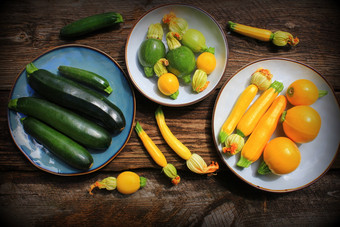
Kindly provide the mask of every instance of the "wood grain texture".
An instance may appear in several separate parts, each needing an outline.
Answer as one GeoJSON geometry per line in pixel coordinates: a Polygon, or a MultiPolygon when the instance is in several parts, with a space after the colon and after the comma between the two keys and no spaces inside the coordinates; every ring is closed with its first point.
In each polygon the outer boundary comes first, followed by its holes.
{"type": "Polygon", "coordinates": [[[339,224],[340,196],[340,159],[338,155],[330,170],[315,183],[299,191],[283,194],[264,192],[250,186],[238,178],[221,162],[213,143],[211,121],[214,104],[220,89],[240,68],[255,60],[271,57],[290,58],[310,65],[325,77],[334,90],[338,101],[340,100],[340,31],[340,7],[336,1],[328,0],[323,1],[311,0],[294,1],[290,0],[279,1],[263,0],[232,0],[224,1],[182,0],[181,2],[202,8],[214,17],[224,30],[228,40],[229,56],[227,69],[215,91],[204,100],[191,106],[177,108],[163,107],[168,126],[178,138],[194,153],[200,154],[207,162],[218,161],[221,168],[218,174],[208,177],[191,173],[187,168],[184,161],[177,156],[164,141],[157,127],[154,117],[154,112],[158,105],[147,99],[135,89],[137,105],[136,118],[142,125],[144,129],[164,153],[169,163],[175,164],[183,181],[176,187],[171,186],[169,181],[149,156],[135,132],[122,152],[110,163],[99,171],[85,176],[75,177],[61,177],[45,173],[32,165],[17,148],[12,139],[8,129],[7,116],[7,105],[11,90],[16,78],[28,63],[46,51],[56,46],[72,43],[88,45],[102,50],[114,58],[127,74],[125,56],[125,47],[126,41],[134,25],[141,16],[153,8],[171,2],[163,0],[128,0],[124,1],[112,0],[93,1],[79,0],[60,0],[56,1],[32,0],[3,0],[0,9],[0,165],[0,203],[1,223],[10,226],[138,226],[327,226],[339,224]],[[123,14],[124,22],[119,26],[99,32],[77,40],[67,41],[59,39],[59,30],[68,23],[80,18],[108,11],[114,11],[123,14]],[[300,43],[295,47],[278,48],[269,43],[260,42],[231,32],[226,28],[228,20],[272,30],[286,30],[299,37],[300,43]],[[87,192],[87,188],[93,183],[108,176],[116,176],[123,170],[133,170],[149,179],[147,186],[133,195],[125,196],[115,191],[96,190],[91,197],[87,192]]]}
{"type": "Polygon", "coordinates": [[[339,194],[340,179],[338,173],[330,172],[317,183],[299,191],[285,194],[276,194],[268,193],[249,187],[230,172],[225,171],[215,176],[197,178],[194,174],[184,171],[180,171],[183,182],[176,186],[170,186],[170,183],[157,172],[149,170],[136,170],[139,174],[148,178],[146,186],[132,195],[123,195],[115,191],[110,191],[95,189],[92,196],[87,191],[94,179],[102,179],[108,176],[117,176],[114,172],[97,173],[92,176],[87,176],[64,178],[43,173],[19,172],[15,171],[3,174],[1,188],[2,195],[0,201],[2,205],[0,209],[4,221],[11,224],[30,226],[140,226],[262,226],[331,226],[338,222],[339,194]]]}

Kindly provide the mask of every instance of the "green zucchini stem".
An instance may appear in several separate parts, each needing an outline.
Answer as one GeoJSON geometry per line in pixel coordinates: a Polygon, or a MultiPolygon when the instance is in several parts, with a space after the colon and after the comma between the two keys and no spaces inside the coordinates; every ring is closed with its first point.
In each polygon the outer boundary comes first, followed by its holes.
{"type": "Polygon", "coordinates": [[[148,77],[152,77],[154,74],[154,72],[153,67],[144,67],[144,72],[147,78],[148,77]]]}
{"type": "Polygon", "coordinates": [[[21,123],[28,117],[22,117],[21,119],[20,117],[20,121],[21,123]]]}
{"type": "Polygon", "coordinates": [[[179,90],[177,90],[177,91],[169,96],[173,99],[177,99],[177,98],[179,94],[179,90]]]}
{"type": "Polygon", "coordinates": [[[104,89],[105,92],[109,94],[111,94],[113,90],[110,85],[109,87],[108,85],[108,87],[104,89]]]}
{"type": "Polygon", "coordinates": [[[244,134],[241,130],[237,129],[236,131],[236,135],[237,134],[244,138],[246,136],[244,134]]]}
{"type": "Polygon", "coordinates": [[[228,22],[229,27],[233,32],[235,29],[236,23],[229,21],[228,22]]]}
{"type": "Polygon", "coordinates": [[[29,75],[33,73],[39,69],[32,63],[29,63],[26,67],[27,74],[29,75]]]}
{"type": "Polygon", "coordinates": [[[18,99],[11,99],[8,104],[8,108],[14,110],[16,110],[18,99]]]}
{"type": "Polygon", "coordinates": [[[237,166],[245,168],[249,167],[252,163],[252,162],[245,158],[244,158],[241,154],[240,159],[237,163],[237,166]]]}
{"type": "Polygon", "coordinates": [[[328,94],[328,91],[326,90],[320,90],[318,91],[319,95],[318,98],[320,98],[328,94]]]}
{"type": "Polygon", "coordinates": [[[191,81],[191,75],[189,74],[187,75],[183,75],[185,76],[179,77],[187,84],[189,84],[191,81]]]}
{"type": "Polygon", "coordinates": [[[285,116],[286,118],[287,111],[284,111],[281,116],[280,119],[280,121],[282,124],[285,120],[285,116]]]}
{"type": "Polygon", "coordinates": [[[209,47],[205,49],[204,52],[208,52],[214,54],[215,54],[215,48],[213,47],[209,47]]]}
{"type": "Polygon", "coordinates": [[[268,87],[271,88],[275,89],[277,93],[279,93],[283,90],[284,86],[283,83],[282,83],[278,81],[275,81],[268,87]]]}
{"type": "Polygon", "coordinates": [[[137,120],[135,127],[135,131],[136,131],[138,135],[143,131],[144,131],[139,122],[137,120]]]}
{"type": "Polygon", "coordinates": [[[218,138],[219,142],[222,143],[227,139],[228,135],[225,131],[220,131],[218,138]]]}
{"type": "Polygon", "coordinates": [[[265,175],[271,173],[271,171],[267,165],[263,160],[259,167],[257,171],[259,173],[257,174],[265,175]]]}
{"type": "Polygon", "coordinates": [[[117,18],[116,19],[115,23],[123,23],[124,21],[123,16],[121,14],[117,13],[115,13],[116,17],[114,15],[113,18],[117,18]]]}
{"type": "Polygon", "coordinates": [[[140,176],[140,188],[141,188],[145,187],[147,182],[147,178],[140,176]]]}

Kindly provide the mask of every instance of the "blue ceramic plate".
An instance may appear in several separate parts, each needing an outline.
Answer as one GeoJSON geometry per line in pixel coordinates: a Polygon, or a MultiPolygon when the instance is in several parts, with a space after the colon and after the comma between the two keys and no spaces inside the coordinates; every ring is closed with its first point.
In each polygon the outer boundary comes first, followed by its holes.
{"type": "MultiPolygon", "coordinates": [[[[50,50],[33,60],[34,65],[39,68],[48,70],[58,75],[58,65],[67,65],[84,69],[94,72],[106,78],[112,87],[113,91],[107,98],[121,109],[126,119],[126,126],[122,132],[117,135],[113,136],[111,145],[106,151],[90,151],[93,156],[94,162],[92,168],[87,171],[82,171],[69,166],[55,156],[30,136],[26,134],[19,119],[25,115],[8,109],[8,122],[10,131],[13,139],[19,149],[28,159],[31,163],[40,169],[53,174],[67,176],[87,174],[98,170],[106,165],[115,158],[124,147],[130,137],[135,116],[136,103],[133,89],[121,67],[107,54],[97,49],[82,45],[63,45],[50,50]]],[[[28,85],[26,77],[26,70],[24,69],[19,75],[12,89],[10,99],[28,96],[35,96],[34,90],[28,85]]]]}

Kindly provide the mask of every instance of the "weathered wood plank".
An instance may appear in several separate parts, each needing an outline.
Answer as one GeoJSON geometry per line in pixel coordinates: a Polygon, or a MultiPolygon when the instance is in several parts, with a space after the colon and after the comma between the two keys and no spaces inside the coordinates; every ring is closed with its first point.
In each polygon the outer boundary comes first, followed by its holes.
{"type": "Polygon", "coordinates": [[[224,83],[242,67],[251,62],[262,58],[273,57],[290,58],[309,65],[321,73],[335,90],[337,99],[340,100],[340,53],[339,10],[338,3],[334,1],[295,1],[291,0],[279,1],[251,1],[241,0],[219,1],[184,0],[180,2],[202,8],[213,16],[224,30],[228,40],[229,56],[227,69],[215,92],[203,101],[188,107],[174,108],[164,107],[167,122],[173,133],[195,153],[199,154],[208,162],[219,160],[221,168],[217,175],[208,177],[191,173],[180,158],[169,148],[159,133],[154,117],[154,111],[158,106],[135,90],[137,103],[136,120],[140,121],[146,131],[164,153],[170,163],[175,164],[183,181],[174,188],[145,150],[134,131],[127,145],[120,155],[100,171],[88,175],[76,177],[62,177],[49,174],[39,170],[32,165],[17,148],[11,138],[7,123],[7,104],[10,91],[18,75],[28,63],[46,51],[56,46],[72,43],[87,45],[100,49],[112,56],[127,74],[125,59],[125,44],[131,30],[140,17],[150,9],[170,2],[163,0],[149,1],[129,0],[125,1],[113,0],[91,1],[78,0],[66,1],[21,0],[11,1],[6,0],[1,2],[0,13],[0,136],[0,190],[1,216],[0,223],[12,226],[80,226],[116,226],[120,225],[133,226],[250,226],[331,226],[339,223],[339,212],[340,160],[339,155],[329,172],[313,184],[304,189],[294,192],[282,194],[275,194],[261,191],[250,186],[238,178],[222,164],[213,144],[211,129],[212,110],[217,96],[224,83]],[[124,23],[117,27],[100,32],[79,40],[67,41],[59,39],[59,29],[71,21],[87,16],[107,11],[116,11],[123,15],[124,23]],[[268,43],[261,42],[230,32],[226,25],[229,20],[272,30],[287,30],[301,39],[299,45],[293,48],[278,48],[268,43]],[[117,176],[119,172],[129,169],[133,170],[149,179],[145,188],[130,196],[124,196],[115,191],[96,190],[91,197],[87,192],[88,186],[97,180],[110,176],[117,176]]]}
{"type": "Polygon", "coordinates": [[[62,226],[74,226],[78,225],[89,226],[117,226],[121,225],[128,226],[174,226],[229,226],[233,225],[238,226],[287,226],[296,225],[329,226],[338,222],[340,176],[338,171],[332,171],[314,184],[302,190],[285,194],[275,194],[251,188],[235,176],[231,172],[221,171],[217,175],[208,177],[204,176],[199,177],[185,171],[179,171],[183,181],[178,186],[171,186],[169,181],[159,172],[147,170],[136,170],[137,173],[148,178],[146,187],[131,195],[123,195],[116,191],[110,191],[95,189],[93,197],[86,192],[92,183],[108,176],[117,176],[117,172],[96,173],[88,176],[74,177],[60,177],[42,173],[20,172],[21,178],[17,178],[19,173],[15,171],[2,174],[0,187],[1,193],[0,201],[2,205],[0,209],[2,216],[2,220],[12,225],[39,226],[45,225],[62,226]]]}

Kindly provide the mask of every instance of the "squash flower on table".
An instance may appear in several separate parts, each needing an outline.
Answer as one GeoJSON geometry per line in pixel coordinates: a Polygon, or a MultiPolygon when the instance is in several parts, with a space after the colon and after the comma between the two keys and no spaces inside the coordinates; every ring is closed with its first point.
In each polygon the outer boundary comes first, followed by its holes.
{"type": "Polygon", "coordinates": [[[296,36],[294,39],[293,35],[287,32],[279,31],[277,31],[273,33],[272,41],[274,45],[279,46],[284,46],[288,44],[292,46],[294,46],[298,44],[299,42],[299,40],[296,36]]]}

